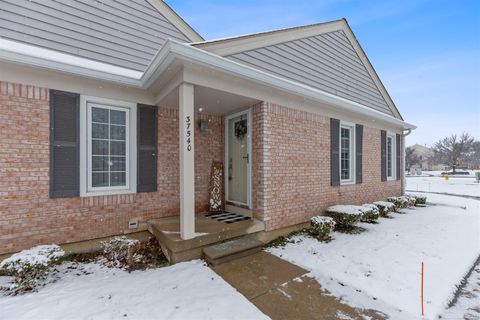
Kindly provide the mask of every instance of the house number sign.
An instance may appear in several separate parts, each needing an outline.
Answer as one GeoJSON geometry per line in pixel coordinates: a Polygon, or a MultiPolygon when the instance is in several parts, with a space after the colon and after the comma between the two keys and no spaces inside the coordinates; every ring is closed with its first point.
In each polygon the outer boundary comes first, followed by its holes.
{"type": "Polygon", "coordinates": [[[191,118],[190,116],[186,116],[185,121],[186,119],[186,147],[187,151],[191,151],[192,150],[191,137],[192,136],[191,129],[191,118]]]}

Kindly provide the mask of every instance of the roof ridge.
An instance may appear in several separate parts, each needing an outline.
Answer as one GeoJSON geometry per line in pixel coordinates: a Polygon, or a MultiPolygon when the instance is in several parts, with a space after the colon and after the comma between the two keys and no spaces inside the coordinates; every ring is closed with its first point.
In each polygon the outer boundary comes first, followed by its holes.
{"type": "Polygon", "coordinates": [[[247,34],[233,36],[227,37],[208,40],[196,42],[189,43],[189,45],[195,46],[205,44],[216,43],[225,41],[234,40],[251,37],[271,34],[300,29],[336,23],[343,21],[347,22],[345,18],[341,18],[339,19],[316,23],[307,24],[298,26],[289,27],[270,30],[247,34]]]}

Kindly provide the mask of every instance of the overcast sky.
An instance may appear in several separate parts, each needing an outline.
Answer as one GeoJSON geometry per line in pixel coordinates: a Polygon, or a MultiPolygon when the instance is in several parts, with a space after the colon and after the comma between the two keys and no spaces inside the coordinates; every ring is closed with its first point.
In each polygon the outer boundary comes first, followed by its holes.
{"type": "Polygon", "coordinates": [[[407,139],[407,145],[417,143],[430,145],[442,137],[454,133],[468,132],[480,139],[480,1],[443,1],[439,0],[421,1],[406,1],[382,0],[374,1],[320,0],[268,1],[250,0],[235,1],[205,0],[167,0],[168,4],[206,39],[211,39],[283,28],[338,19],[343,17],[347,19],[362,46],[405,120],[419,127],[407,139]]]}

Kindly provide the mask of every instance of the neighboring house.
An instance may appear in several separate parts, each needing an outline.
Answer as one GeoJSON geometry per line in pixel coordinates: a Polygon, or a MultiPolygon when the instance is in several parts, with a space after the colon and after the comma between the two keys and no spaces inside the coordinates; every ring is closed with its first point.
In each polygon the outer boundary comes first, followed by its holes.
{"type": "Polygon", "coordinates": [[[422,163],[413,165],[412,166],[411,170],[422,169],[420,170],[431,171],[435,171],[444,170],[446,166],[439,164],[433,164],[431,160],[431,159],[433,155],[433,150],[430,148],[422,145],[416,144],[410,146],[419,157],[421,162],[422,163]]]}
{"type": "Polygon", "coordinates": [[[228,211],[253,217],[255,230],[270,234],[279,234],[307,221],[334,203],[359,204],[402,194],[404,132],[416,128],[404,121],[345,20],[341,20],[206,42],[163,2],[158,0],[89,1],[38,1],[16,0],[0,2],[0,254],[17,251],[41,243],[71,243],[145,230],[150,220],[165,217],[176,218],[178,239],[186,241],[204,236],[195,229],[195,219],[206,218],[200,213],[208,209],[211,165],[213,161],[225,162],[225,196],[228,211]]]}

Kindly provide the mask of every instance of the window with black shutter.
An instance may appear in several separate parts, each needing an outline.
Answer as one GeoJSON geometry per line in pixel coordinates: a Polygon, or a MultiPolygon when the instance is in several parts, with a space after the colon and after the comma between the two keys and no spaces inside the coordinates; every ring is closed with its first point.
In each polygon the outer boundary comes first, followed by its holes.
{"type": "Polygon", "coordinates": [[[401,136],[400,134],[396,134],[396,180],[400,180],[401,176],[401,136]]]}
{"type": "Polygon", "coordinates": [[[340,186],[340,149],[340,141],[339,137],[340,131],[340,120],[331,118],[330,121],[330,155],[331,155],[330,159],[331,169],[330,167],[331,179],[331,186],[340,186]]]}
{"type": "Polygon", "coordinates": [[[381,130],[381,138],[380,136],[381,142],[381,151],[380,149],[381,157],[381,181],[386,181],[387,179],[387,163],[386,159],[387,157],[386,152],[387,154],[386,147],[386,140],[387,134],[385,130],[381,130]]]}
{"type": "Polygon", "coordinates": [[[152,192],[157,191],[157,108],[153,106],[139,104],[137,107],[137,192],[152,192]]]}
{"type": "Polygon", "coordinates": [[[356,123],[355,130],[355,161],[356,181],[355,179],[356,184],[361,184],[363,181],[363,164],[362,160],[363,154],[363,125],[357,124],[356,123]]]}
{"type": "Polygon", "coordinates": [[[79,105],[80,95],[75,93],[66,92],[54,90],[50,90],[50,198],[73,197],[79,196],[79,182],[80,178],[79,167],[80,140],[79,133],[79,105]]]}

